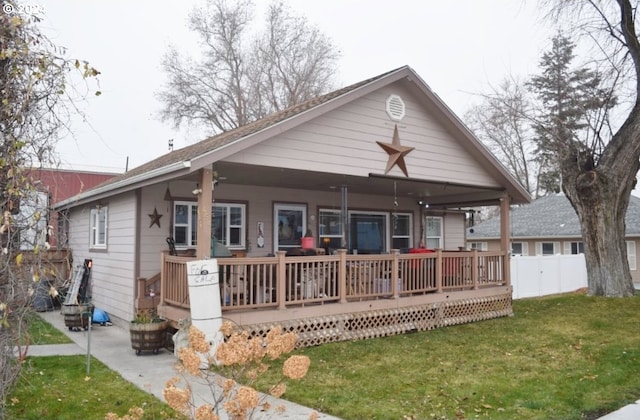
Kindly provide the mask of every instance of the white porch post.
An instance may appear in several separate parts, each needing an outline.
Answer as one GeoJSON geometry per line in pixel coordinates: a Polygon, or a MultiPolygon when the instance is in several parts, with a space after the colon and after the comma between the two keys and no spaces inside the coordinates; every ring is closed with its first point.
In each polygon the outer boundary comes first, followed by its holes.
{"type": "Polygon", "coordinates": [[[196,255],[198,259],[203,259],[210,258],[211,254],[211,237],[212,227],[211,223],[212,213],[212,201],[213,193],[212,188],[213,176],[213,172],[211,168],[204,168],[200,170],[200,181],[199,183],[201,191],[198,195],[197,231],[197,236],[196,255]]]}
{"type": "Polygon", "coordinates": [[[503,264],[505,284],[509,287],[511,285],[510,272],[510,238],[511,234],[510,229],[510,199],[509,195],[505,193],[500,201],[500,223],[501,245],[501,250],[504,254],[504,266],[503,264]]]}

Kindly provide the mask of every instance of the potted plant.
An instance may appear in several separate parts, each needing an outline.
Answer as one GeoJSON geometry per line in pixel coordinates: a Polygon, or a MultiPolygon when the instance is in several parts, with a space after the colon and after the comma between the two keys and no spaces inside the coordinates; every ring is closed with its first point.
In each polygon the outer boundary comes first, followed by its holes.
{"type": "Polygon", "coordinates": [[[130,323],[130,336],[132,348],[136,351],[136,355],[140,355],[142,351],[151,351],[156,355],[161,348],[165,347],[166,339],[166,335],[169,324],[168,320],[163,319],[157,316],[155,308],[136,309],[136,315],[130,323]]]}
{"type": "Polygon", "coordinates": [[[311,249],[315,247],[314,245],[314,241],[313,234],[311,229],[307,229],[307,230],[304,236],[301,240],[301,248],[306,249],[311,249]]]}

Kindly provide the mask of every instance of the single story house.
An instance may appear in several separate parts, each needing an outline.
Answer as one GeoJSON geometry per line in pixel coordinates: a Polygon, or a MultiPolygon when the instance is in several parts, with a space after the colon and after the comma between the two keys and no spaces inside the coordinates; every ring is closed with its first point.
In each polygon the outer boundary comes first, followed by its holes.
{"type": "MultiPolygon", "coordinates": [[[[511,212],[511,255],[529,256],[584,253],[581,229],[578,218],[569,201],[563,193],[538,198],[529,204],[514,207],[511,212]]],[[[637,265],[640,249],[640,198],[631,195],[625,221],[626,229],[626,240],[628,259],[632,277],[635,283],[640,283],[640,273],[637,265]]],[[[487,251],[500,249],[500,215],[467,229],[467,248],[487,251]]]]}
{"type": "Polygon", "coordinates": [[[341,339],[366,325],[368,336],[384,334],[379,329],[396,322],[386,333],[505,315],[511,313],[511,292],[508,276],[509,223],[501,225],[502,251],[491,253],[464,252],[466,209],[480,205],[496,205],[508,216],[509,205],[528,203],[529,194],[410,67],[405,66],[335,91],[184,148],[170,152],[56,205],[67,222],[64,228],[76,260],[93,259],[93,302],[116,319],[131,320],[135,307],[151,296],[162,315],[175,322],[190,315],[185,263],[190,260],[231,254],[237,258],[219,258],[222,315],[243,325],[306,320],[307,331],[325,335],[313,342],[341,339]],[[302,239],[308,231],[313,235],[309,250],[301,249],[302,239]]]}

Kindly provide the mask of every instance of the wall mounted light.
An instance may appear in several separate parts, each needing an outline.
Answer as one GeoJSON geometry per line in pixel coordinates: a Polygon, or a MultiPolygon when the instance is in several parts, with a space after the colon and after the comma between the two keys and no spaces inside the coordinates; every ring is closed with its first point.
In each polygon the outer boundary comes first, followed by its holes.
{"type": "Polygon", "coordinates": [[[193,191],[192,189],[192,193],[195,197],[196,196],[202,193],[202,189],[199,186],[199,184],[196,184],[196,187],[193,191]]]}

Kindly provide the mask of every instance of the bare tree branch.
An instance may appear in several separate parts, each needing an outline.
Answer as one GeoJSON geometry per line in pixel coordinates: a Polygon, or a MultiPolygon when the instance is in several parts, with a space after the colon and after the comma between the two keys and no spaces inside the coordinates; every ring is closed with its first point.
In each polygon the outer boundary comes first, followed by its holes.
{"type": "Polygon", "coordinates": [[[304,18],[293,15],[282,3],[273,3],[268,10],[265,31],[251,38],[248,32],[252,26],[253,6],[250,0],[231,2],[223,0],[209,0],[205,7],[194,9],[190,16],[189,27],[200,36],[203,57],[199,61],[182,58],[174,48],[169,49],[161,65],[168,77],[167,84],[156,94],[163,104],[160,117],[169,121],[176,127],[186,124],[204,125],[213,133],[229,130],[324,93],[332,87],[331,83],[338,54],[329,39],[304,18]]]}

